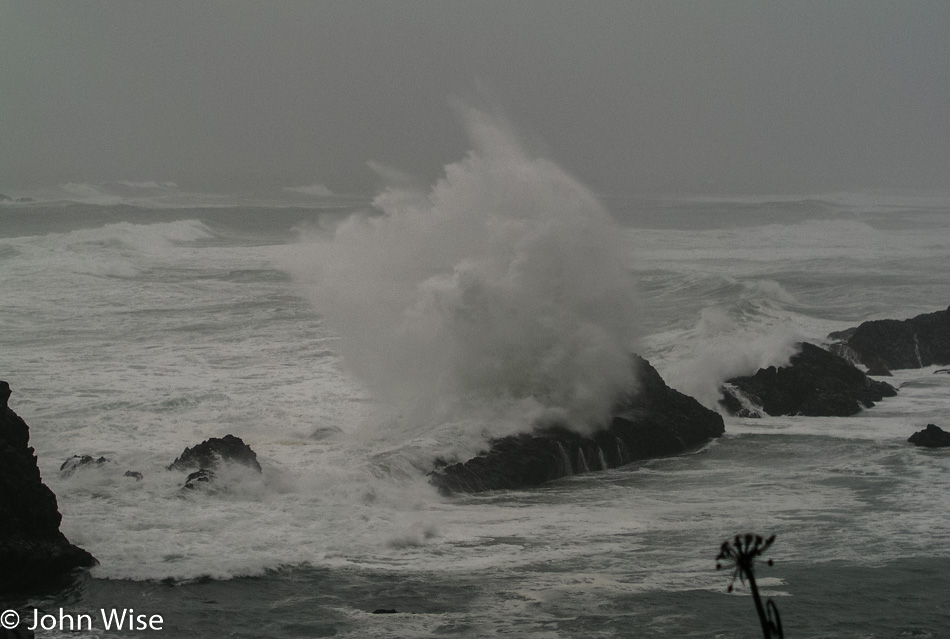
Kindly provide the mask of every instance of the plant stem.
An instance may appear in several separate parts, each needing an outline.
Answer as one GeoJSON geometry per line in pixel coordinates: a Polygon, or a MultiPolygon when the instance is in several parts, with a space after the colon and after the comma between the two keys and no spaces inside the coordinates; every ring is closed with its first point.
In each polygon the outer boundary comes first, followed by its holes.
{"type": "Polygon", "coordinates": [[[772,634],[765,610],[763,606],[752,570],[744,570],[749,581],[750,587],[763,632],[764,639],[771,639],[772,634]]]}

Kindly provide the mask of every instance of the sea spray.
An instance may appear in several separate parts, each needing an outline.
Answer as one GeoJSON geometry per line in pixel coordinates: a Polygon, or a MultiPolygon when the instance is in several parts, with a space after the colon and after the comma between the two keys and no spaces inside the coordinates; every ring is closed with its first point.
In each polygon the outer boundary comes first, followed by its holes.
{"type": "Polygon", "coordinates": [[[671,386],[694,397],[706,406],[715,409],[721,396],[720,386],[729,378],[752,374],[760,368],[787,364],[792,355],[796,353],[796,344],[804,338],[802,334],[780,325],[765,329],[759,323],[753,330],[734,320],[722,306],[712,306],[702,310],[698,321],[693,329],[680,337],[686,351],[683,357],[664,371],[671,386]]]}
{"type": "Polygon", "coordinates": [[[540,423],[559,423],[584,431],[604,425],[617,398],[636,386],[629,359],[637,326],[634,284],[625,266],[619,234],[610,215],[591,192],[550,160],[528,154],[501,120],[474,109],[463,109],[463,118],[474,148],[461,160],[445,167],[445,175],[427,192],[391,186],[373,201],[379,215],[354,217],[339,226],[332,238],[308,238],[282,264],[301,284],[318,311],[341,336],[345,363],[384,405],[395,411],[387,430],[399,430],[398,441],[452,434],[449,441],[478,448],[490,437],[526,430],[540,423]]]}
{"type": "MultiPolygon", "coordinates": [[[[606,610],[646,610],[636,621],[656,637],[705,637],[716,617],[729,626],[721,578],[710,562],[726,530],[777,530],[784,574],[761,587],[810,602],[799,635],[823,636],[833,624],[850,623],[856,633],[899,636],[911,623],[938,636],[950,569],[950,530],[950,458],[907,445],[910,432],[946,418],[950,376],[923,370],[894,371],[902,393],[852,418],[727,419],[729,435],[699,454],[667,459],[526,491],[508,491],[442,500],[387,477],[366,481],[366,453],[346,437],[372,408],[363,388],[338,371],[337,341],[271,266],[272,244],[302,218],[290,211],[160,212],[155,220],[199,216],[211,231],[209,238],[153,243],[167,232],[134,209],[115,209],[116,221],[130,222],[129,241],[102,227],[104,243],[77,234],[76,206],[0,221],[0,243],[16,252],[0,260],[3,298],[0,356],[22,391],[13,407],[28,421],[43,476],[57,496],[66,535],[102,561],[80,588],[43,602],[47,612],[88,613],[101,631],[100,608],[163,614],[168,622],[156,636],[241,634],[427,637],[452,626],[514,636],[548,633],[623,635],[631,616],[602,614],[606,610]],[[181,474],[163,470],[185,446],[230,432],[243,436],[259,455],[266,475],[226,493],[180,496],[181,474]],[[62,460],[82,452],[109,456],[117,464],[64,480],[57,473],[62,460]],[[663,610],[686,592],[696,609],[672,619],[663,610]],[[841,589],[869,594],[864,605],[840,606],[841,589]],[[383,617],[365,613],[378,607],[394,607],[408,614],[383,617]],[[85,268],[87,260],[120,262],[123,269],[85,268]],[[143,472],[143,482],[122,476],[126,468],[143,472]],[[128,271],[132,278],[87,274],[128,271]],[[916,596],[893,598],[895,586],[916,596]]],[[[665,375],[681,360],[685,373],[697,345],[710,338],[741,345],[776,328],[801,332],[812,341],[863,321],[935,311],[950,278],[950,211],[875,213],[882,239],[868,249],[854,211],[834,225],[812,221],[812,212],[783,211],[787,232],[766,231],[742,208],[702,218],[711,225],[747,220],[743,228],[629,228],[623,234],[641,274],[642,353],[665,375]],[[744,305],[749,279],[773,279],[800,301],[798,305],[756,297],[744,305]],[[702,332],[693,332],[703,307],[725,308],[729,323],[708,316],[702,332]]]]}

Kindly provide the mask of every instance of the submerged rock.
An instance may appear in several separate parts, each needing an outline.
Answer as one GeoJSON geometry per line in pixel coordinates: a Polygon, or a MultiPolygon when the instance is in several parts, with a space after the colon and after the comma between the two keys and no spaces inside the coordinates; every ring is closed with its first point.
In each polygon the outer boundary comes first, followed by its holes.
{"type": "MultiPolygon", "coordinates": [[[[65,461],[60,467],[60,476],[63,478],[68,478],[81,468],[98,467],[108,464],[114,466],[112,460],[102,456],[95,458],[90,455],[75,455],[65,461]]],[[[137,480],[143,479],[143,475],[137,471],[127,470],[123,476],[134,478],[137,480]]]]}
{"type": "Polygon", "coordinates": [[[950,434],[933,424],[928,424],[925,429],[914,433],[907,441],[918,446],[929,447],[933,448],[938,447],[950,447],[950,434]]]}
{"type": "Polygon", "coordinates": [[[728,413],[734,416],[744,418],[761,418],[762,416],[760,409],[754,402],[754,401],[737,388],[729,384],[727,384],[722,387],[723,397],[718,402],[728,413]]]}
{"type": "Polygon", "coordinates": [[[638,460],[682,453],[701,446],[725,432],[721,416],[699,404],[696,400],[670,388],[646,360],[634,355],[633,365],[638,369],[639,389],[619,406],[609,427],[591,435],[582,435],[566,428],[549,428],[532,433],[505,437],[490,442],[488,451],[464,462],[439,465],[430,475],[430,481],[445,493],[508,489],[537,485],[561,477],[622,466],[638,460]]]}
{"type": "Polygon", "coordinates": [[[724,399],[720,403],[729,413],[744,416],[734,408],[751,403],[770,415],[839,416],[850,416],[884,398],[896,395],[897,390],[885,382],[872,380],[847,360],[810,343],[802,343],[800,352],[793,356],[787,366],[761,369],[751,376],[730,379],[723,388],[724,399]]]}
{"type": "Polygon", "coordinates": [[[262,472],[256,453],[240,438],[229,434],[222,438],[211,438],[191,448],[186,448],[183,452],[167,469],[172,470],[179,470],[183,471],[199,469],[216,469],[221,461],[243,464],[262,472]]]}
{"type": "Polygon", "coordinates": [[[854,362],[867,366],[873,374],[884,374],[878,371],[914,368],[950,364],[950,307],[946,310],[924,314],[905,320],[877,320],[864,322],[857,327],[828,335],[836,342],[831,346],[837,352],[854,362]]]}
{"type": "Polygon", "coordinates": [[[42,481],[33,447],[29,447],[29,426],[7,405],[11,392],[8,383],[0,380],[0,573],[0,593],[26,591],[62,585],[75,571],[94,566],[97,562],[88,552],[70,543],[59,529],[61,519],[55,495],[42,481]]]}
{"type": "Polygon", "coordinates": [[[200,469],[188,475],[182,489],[193,490],[198,488],[203,484],[209,484],[215,479],[215,475],[212,470],[200,469]]]}
{"type": "Polygon", "coordinates": [[[69,477],[79,468],[84,466],[105,464],[112,461],[104,457],[95,458],[89,455],[75,455],[65,461],[60,467],[60,475],[65,478],[69,477]]]}

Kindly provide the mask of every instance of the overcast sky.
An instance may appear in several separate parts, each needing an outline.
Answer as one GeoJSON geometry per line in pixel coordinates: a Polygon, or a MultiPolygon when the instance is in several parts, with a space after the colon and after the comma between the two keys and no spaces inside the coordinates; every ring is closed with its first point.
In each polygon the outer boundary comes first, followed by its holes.
{"type": "Polygon", "coordinates": [[[950,2],[633,2],[473,2],[290,2],[0,1],[0,192],[71,182],[168,180],[190,189],[250,191],[323,184],[336,193],[372,193],[379,179],[366,162],[373,161],[431,180],[469,148],[452,99],[503,111],[533,145],[605,196],[655,192],[748,192],[791,193],[832,190],[950,188],[950,2]]]}

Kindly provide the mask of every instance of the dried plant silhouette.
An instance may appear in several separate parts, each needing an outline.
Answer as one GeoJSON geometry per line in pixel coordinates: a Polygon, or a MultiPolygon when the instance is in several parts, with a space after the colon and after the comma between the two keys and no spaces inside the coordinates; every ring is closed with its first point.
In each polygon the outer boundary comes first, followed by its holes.
{"type": "MultiPolygon", "coordinates": [[[[762,628],[764,639],[784,639],[780,616],[777,607],[770,598],[763,607],[754,574],[755,559],[760,556],[771,546],[775,539],[775,534],[765,539],[758,535],[747,534],[743,536],[737,534],[734,539],[723,542],[717,560],[716,569],[721,569],[731,564],[734,568],[732,578],[727,590],[732,593],[736,577],[744,584],[748,581],[762,628]]],[[[767,565],[772,566],[773,562],[769,558],[767,565]]]]}

